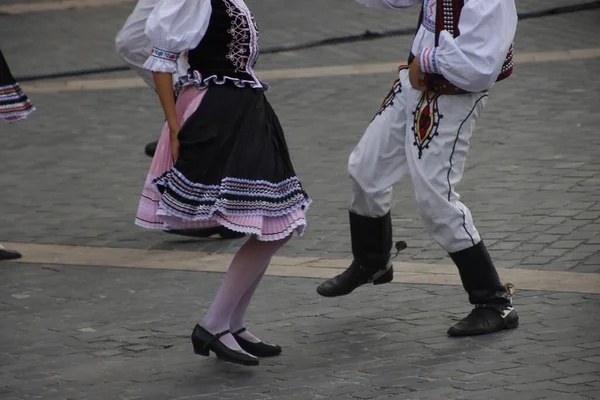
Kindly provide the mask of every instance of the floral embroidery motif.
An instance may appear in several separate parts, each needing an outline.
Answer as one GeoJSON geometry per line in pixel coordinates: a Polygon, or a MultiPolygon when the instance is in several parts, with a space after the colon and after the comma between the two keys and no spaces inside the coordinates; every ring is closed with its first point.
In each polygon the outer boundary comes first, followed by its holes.
{"type": "Polygon", "coordinates": [[[424,149],[429,149],[429,144],[438,133],[439,120],[444,116],[439,114],[438,99],[440,95],[439,93],[431,93],[427,91],[423,93],[416,109],[413,113],[414,117],[413,130],[415,138],[414,144],[419,150],[418,158],[421,159],[424,149]]]}
{"type": "Polygon", "coordinates": [[[175,53],[164,50],[159,48],[154,47],[153,46],[151,55],[153,57],[169,61],[173,61],[173,62],[177,61],[178,55],[178,53],[175,53]]]}

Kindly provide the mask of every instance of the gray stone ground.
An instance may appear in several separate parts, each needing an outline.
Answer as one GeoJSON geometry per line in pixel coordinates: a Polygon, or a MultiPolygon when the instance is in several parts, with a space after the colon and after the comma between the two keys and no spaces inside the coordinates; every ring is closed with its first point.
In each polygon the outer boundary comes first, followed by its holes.
{"type": "Polygon", "coordinates": [[[261,337],[285,346],[282,356],[263,360],[258,368],[241,367],[193,355],[188,334],[211,300],[220,278],[219,274],[127,269],[5,264],[0,270],[0,310],[3,328],[0,333],[0,396],[3,400],[24,399],[278,399],[453,399],[550,399],[579,400],[600,398],[600,335],[597,322],[600,296],[541,292],[520,292],[515,302],[523,322],[520,329],[484,337],[452,339],[445,336],[445,328],[469,310],[458,287],[395,284],[363,289],[344,299],[323,299],[315,295],[316,280],[267,277],[249,310],[248,326],[261,337]]]}
{"type": "MultiPolygon", "coordinates": [[[[250,324],[261,336],[285,346],[285,354],[250,370],[192,356],[187,337],[213,296],[219,278],[216,274],[4,263],[0,269],[0,399],[96,399],[131,398],[154,399],[322,399],[600,399],[599,296],[519,291],[516,301],[523,323],[519,330],[478,338],[454,340],[445,337],[446,327],[469,310],[460,287],[395,285],[363,290],[343,300],[319,299],[315,293],[315,279],[267,278],[251,308],[250,324]]],[[[598,59],[518,65],[513,78],[495,87],[474,141],[460,193],[470,208],[499,266],[595,273],[600,272],[600,115],[597,111],[600,74],[598,59]]],[[[132,223],[149,161],[142,153],[143,144],[157,137],[163,118],[154,94],[145,88],[72,93],[31,95],[39,111],[25,123],[0,127],[0,241],[121,247],[234,252],[241,241],[195,240],[139,230],[132,223]]],[[[350,258],[346,209],[350,193],[345,164],[348,156],[394,79],[393,73],[363,76],[273,81],[269,97],[284,124],[296,168],[315,201],[306,235],[291,242],[280,254],[350,258]]],[[[16,76],[121,65],[111,42],[134,3],[89,9],[0,16],[0,45],[16,76]]],[[[355,33],[413,27],[416,10],[386,14],[362,9],[350,0],[305,0],[298,2],[251,0],[266,47],[355,33]]],[[[600,10],[521,21],[516,42],[519,53],[600,47],[600,10]]],[[[259,66],[263,69],[403,61],[409,48],[410,36],[262,56],[259,66]]],[[[447,257],[427,235],[417,213],[409,181],[398,184],[394,203],[395,235],[408,241],[410,247],[398,257],[403,261],[449,263],[447,257]]],[[[519,11],[571,4],[573,0],[518,1],[519,11]]],[[[92,78],[132,76],[121,72],[92,78]]]]}
{"type": "MultiPolygon", "coordinates": [[[[519,65],[512,79],[495,87],[475,137],[466,173],[459,189],[500,266],[584,272],[600,271],[600,177],[597,96],[600,86],[598,59],[519,65]]],[[[155,94],[145,88],[56,94],[35,94],[31,96],[39,110],[33,119],[22,124],[2,127],[0,155],[4,172],[0,180],[3,189],[0,240],[87,245],[189,249],[234,252],[240,242],[195,241],[141,230],[132,223],[149,160],[142,154],[142,146],[159,134],[162,116],[155,94]]],[[[346,170],[347,158],[394,79],[393,73],[361,76],[274,81],[269,96],[284,125],[296,167],[315,203],[311,209],[308,234],[285,247],[283,255],[315,254],[334,258],[349,257],[349,241],[346,209],[350,193],[346,170]]],[[[1,44],[17,76],[123,64],[114,53],[112,40],[134,3],[120,5],[87,9],[0,16],[0,36],[17,38],[1,44]]],[[[251,2],[261,27],[263,46],[304,42],[331,36],[414,26],[415,10],[386,13],[367,10],[349,0],[323,1],[312,0],[282,5],[273,1],[251,2]]],[[[521,21],[516,42],[518,52],[547,51],[600,46],[599,10],[521,21]]],[[[259,65],[264,69],[404,60],[412,37],[400,37],[263,56],[259,65]]],[[[418,216],[409,180],[398,185],[394,203],[395,235],[408,241],[409,249],[399,256],[402,261],[449,262],[442,250],[429,238],[418,216]]],[[[521,13],[541,8],[537,1],[519,1],[521,13]]],[[[568,1],[551,1],[545,7],[573,4],[568,1]]],[[[97,77],[128,76],[132,73],[121,73],[97,77]]]]}

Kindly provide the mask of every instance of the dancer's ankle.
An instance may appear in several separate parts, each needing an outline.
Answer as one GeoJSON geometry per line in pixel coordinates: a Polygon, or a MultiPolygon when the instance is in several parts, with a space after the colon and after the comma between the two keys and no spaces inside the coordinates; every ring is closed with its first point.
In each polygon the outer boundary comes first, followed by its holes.
{"type": "MultiPolygon", "coordinates": [[[[240,346],[231,333],[221,336],[218,340],[228,347],[233,350],[242,350],[240,346]]],[[[200,326],[210,333],[214,335],[218,334],[228,329],[229,328],[216,325],[207,324],[203,321],[200,326]]]]}
{"type": "Polygon", "coordinates": [[[243,339],[244,339],[252,343],[260,343],[261,341],[260,339],[255,336],[244,327],[240,327],[242,328],[233,329],[235,328],[230,328],[230,331],[243,339]]]}

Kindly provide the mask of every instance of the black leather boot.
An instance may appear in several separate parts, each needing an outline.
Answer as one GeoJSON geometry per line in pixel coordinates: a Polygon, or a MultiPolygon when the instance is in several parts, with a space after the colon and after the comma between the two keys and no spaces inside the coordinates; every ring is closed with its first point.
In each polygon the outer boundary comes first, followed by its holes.
{"type": "Polygon", "coordinates": [[[484,243],[480,241],[477,245],[455,253],[451,253],[450,256],[458,268],[464,288],[469,295],[469,302],[476,306],[471,313],[448,330],[449,336],[466,336],[491,333],[506,329],[516,328],[520,322],[516,311],[512,305],[512,294],[509,290],[509,284],[505,287],[500,281],[499,277],[484,243]]]}
{"type": "Polygon", "coordinates": [[[369,283],[377,285],[387,283],[393,280],[393,269],[390,260],[390,252],[392,245],[392,237],[391,216],[389,212],[385,216],[376,218],[366,217],[350,212],[350,226],[352,249],[354,260],[346,271],[324,282],[317,288],[317,292],[323,297],[334,297],[349,294],[359,286],[369,283]]]}

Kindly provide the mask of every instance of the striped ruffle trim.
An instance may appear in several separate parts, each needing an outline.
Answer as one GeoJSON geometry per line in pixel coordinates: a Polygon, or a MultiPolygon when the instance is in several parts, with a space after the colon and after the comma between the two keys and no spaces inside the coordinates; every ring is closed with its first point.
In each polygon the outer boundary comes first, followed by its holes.
{"type": "Polygon", "coordinates": [[[303,234],[307,223],[305,214],[310,206],[311,200],[305,192],[297,178],[293,177],[277,183],[230,178],[223,179],[220,185],[204,185],[190,182],[180,172],[173,168],[161,177],[147,181],[136,217],[136,225],[150,229],[193,229],[224,226],[231,230],[255,235],[262,241],[280,240],[295,232],[299,235],[303,234]]]}
{"type": "Polygon", "coordinates": [[[216,211],[226,215],[259,215],[271,217],[276,217],[286,215],[292,211],[306,206],[309,199],[296,176],[277,183],[260,180],[248,180],[236,178],[224,178],[219,185],[207,185],[191,182],[178,169],[173,168],[153,182],[162,194],[161,203],[161,208],[168,211],[171,215],[193,220],[209,219],[216,211]]]}
{"type": "Polygon", "coordinates": [[[212,85],[223,85],[230,83],[240,88],[245,88],[247,87],[255,89],[264,89],[265,91],[269,89],[269,85],[265,82],[251,80],[247,80],[234,77],[224,76],[220,78],[215,75],[204,77],[197,70],[193,70],[192,72],[185,76],[179,78],[174,87],[176,96],[184,89],[191,86],[194,86],[199,89],[205,89],[212,85]]]}
{"type": "Polygon", "coordinates": [[[22,91],[17,83],[0,87],[0,118],[9,122],[15,122],[27,118],[35,109],[32,103],[26,95],[22,91]]]}
{"type": "Polygon", "coordinates": [[[228,215],[216,212],[207,220],[190,221],[169,215],[165,210],[160,209],[157,213],[158,220],[152,221],[146,220],[140,217],[139,211],[134,224],[147,229],[170,230],[209,228],[219,226],[223,226],[233,231],[256,235],[260,241],[274,241],[283,239],[295,232],[299,235],[303,235],[307,224],[305,213],[310,204],[310,200],[304,210],[296,210],[286,215],[278,217],[267,217],[259,215],[248,215],[244,216],[228,215]]]}

